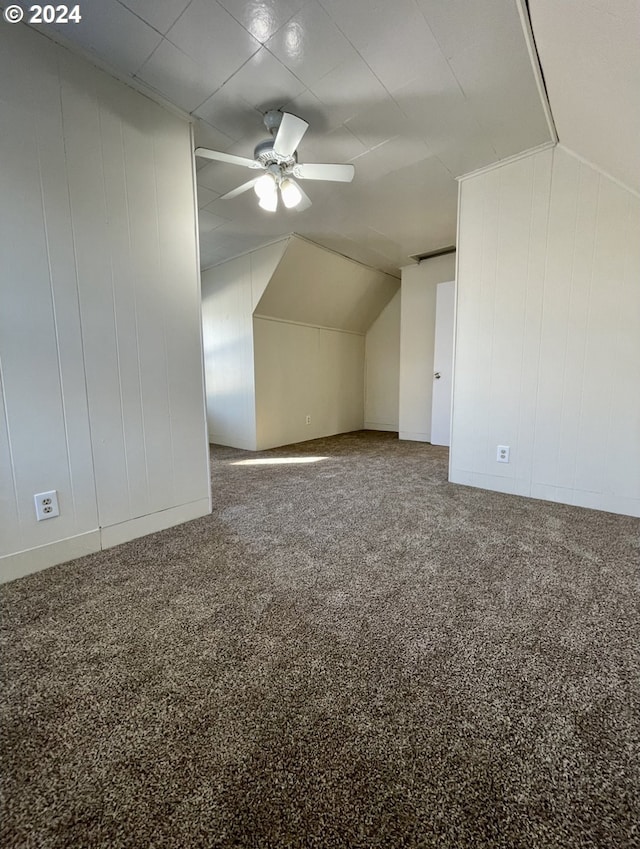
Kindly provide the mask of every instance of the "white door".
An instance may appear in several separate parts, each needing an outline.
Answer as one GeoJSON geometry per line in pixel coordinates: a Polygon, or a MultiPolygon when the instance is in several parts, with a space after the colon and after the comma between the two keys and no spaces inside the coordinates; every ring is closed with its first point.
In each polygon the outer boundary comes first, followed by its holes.
{"type": "Polygon", "coordinates": [[[450,446],[453,348],[454,326],[455,283],[451,281],[438,284],[436,296],[436,320],[434,354],[434,368],[432,402],[431,444],[450,446]]]}

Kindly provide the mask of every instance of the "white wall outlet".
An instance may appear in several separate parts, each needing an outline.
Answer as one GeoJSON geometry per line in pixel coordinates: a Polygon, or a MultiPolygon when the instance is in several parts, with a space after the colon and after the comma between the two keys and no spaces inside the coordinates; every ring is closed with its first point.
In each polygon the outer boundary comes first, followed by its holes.
{"type": "Polygon", "coordinates": [[[306,425],[310,425],[311,423],[311,417],[312,416],[308,415],[306,417],[306,425]]]}
{"type": "Polygon", "coordinates": [[[52,491],[35,494],[34,498],[37,521],[39,521],[56,517],[60,515],[57,496],[57,491],[52,491]]]}
{"type": "Polygon", "coordinates": [[[509,463],[510,450],[510,446],[498,445],[496,458],[497,462],[505,463],[509,463]]]}

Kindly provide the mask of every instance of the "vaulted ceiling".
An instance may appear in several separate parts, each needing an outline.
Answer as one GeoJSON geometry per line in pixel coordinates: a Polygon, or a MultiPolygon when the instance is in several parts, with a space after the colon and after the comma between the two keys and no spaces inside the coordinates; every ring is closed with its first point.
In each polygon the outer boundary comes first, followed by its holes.
{"type": "MultiPolygon", "coordinates": [[[[80,24],[36,28],[92,59],[150,96],[169,103],[194,121],[196,144],[252,158],[255,144],[267,137],[261,114],[274,108],[295,113],[311,124],[298,149],[300,162],[352,162],[357,170],[353,183],[304,183],[313,205],[302,213],[281,209],[272,214],[259,209],[253,191],[225,201],[219,196],[255,175],[235,165],[197,160],[202,266],[207,267],[294,232],[355,259],[395,274],[414,255],[456,243],[457,176],[555,139],[540,81],[523,0],[222,0],[84,0],[80,24]]],[[[542,31],[553,79],[547,79],[553,104],[556,86],[569,133],[582,134],[563,95],[566,79],[556,41],[568,34],[553,28],[559,6],[570,10],[562,19],[568,25],[573,6],[599,11],[618,0],[532,0],[534,24],[542,31]]],[[[575,62],[579,62],[579,34],[571,35],[575,62]]],[[[637,5],[636,0],[620,0],[626,6],[637,5]]]]}

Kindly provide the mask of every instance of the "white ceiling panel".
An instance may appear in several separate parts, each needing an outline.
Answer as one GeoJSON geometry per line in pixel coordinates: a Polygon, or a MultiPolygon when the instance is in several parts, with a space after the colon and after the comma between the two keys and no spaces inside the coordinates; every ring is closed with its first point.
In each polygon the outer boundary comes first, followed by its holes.
{"type": "Polygon", "coordinates": [[[80,23],[38,25],[33,27],[49,37],[55,37],[56,33],[60,35],[66,44],[75,43],[84,50],[95,54],[106,61],[121,73],[132,74],[144,63],[161,41],[161,35],[129,10],[115,0],[101,0],[89,7],[81,6],[82,17],[80,23]]]}
{"type": "Polygon", "coordinates": [[[199,210],[205,207],[210,203],[217,199],[218,193],[202,185],[197,185],[197,197],[199,210]]]}
{"type": "Polygon", "coordinates": [[[266,113],[268,109],[277,109],[297,96],[305,90],[305,85],[275,57],[264,46],[254,54],[226,83],[224,87],[225,92],[233,98],[237,97],[266,113]]]}
{"type": "Polygon", "coordinates": [[[188,55],[199,65],[209,68],[211,73],[211,92],[231,77],[244,62],[259,49],[260,43],[246,30],[224,9],[215,2],[204,0],[192,0],[187,9],[167,33],[167,38],[182,51],[188,55]]]}
{"type": "Polygon", "coordinates": [[[346,122],[357,114],[387,98],[387,92],[360,55],[356,54],[332,70],[313,85],[313,93],[321,101],[333,127],[346,122]]]}
{"type": "Polygon", "coordinates": [[[396,89],[416,78],[423,79],[426,83],[433,74],[440,75],[446,67],[446,61],[432,32],[420,11],[412,0],[403,0],[399,5],[388,3],[388,10],[383,17],[384,23],[379,25],[373,34],[367,26],[367,35],[358,37],[355,44],[359,52],[377,77],[390,93],[394,93],[396,89]]]}
{"type": "Polygon", "coordinates": [[[226,223],[226,219],[220,217],[205,209],[201,209],[199,213],[199,230],[201,234],[210,232],[226,223]]]}
{"type": "Polygon", "coordinates": [[[531,68],[527,55],[517,42],[509,42],[497,53],[494,47],[482,42],[478,42],[464,50],[457,52],[449,61],[465,97],[473,108],[474,113],[501,159],[549,140],[549,130],[544,113],[539,108],[540,100],[538,90],[533,76],[526,77],[531,68]],[[477,74],[478,66],[483,68],[482,76],[477,74]]]}
{"type": "Polygon", "coordinates": [[[245,29],[251,33],[256,40],[263,44],[284,24],[302,8],[306,0],[217,0],[245,29]]]}
{"type": "Polygon", "coordinates": [[[300,145],[299,158],[301,162],[323,162],[338,163],[351,161],[366,152],[367,148],[347,127],[341,126],[325,134],[316,134],[313,127],[308,131],[300,145]]]}
{"type": "Polygon", "coordinates": [[[296,115],[304,116],[306,120],[313,122],[317,132],[323,132],[329,129],[329,122],[327,119],[327,108],[312,91],[307,88],[302,93],[283,104],[283,111],[291,112],[296,115]]]}
{"type": "Polygon", "coordinates": [[[445,57],[450,58],[462,49],[480,43],[499,43],[521,35],[517,4],[514,2],[507,5],[501,0],[482,0],[482,2],[469,2],[469,0],[417,0],[418,5],[429,25],[445,57]]]}
{"type": "Polygon", "coordinates": [[[472,148],[478,140],[479,134],[485,134],[476,116],[471,103],[465,97],[457,82],[451,90],[437,89],[425,91],[419,81],[415,80],[397,91],[393,98],[407,116],[411,128],[432,147],[440,146],[456,139],[466,143],[472,148]]]}
{"type": "Polygon", "coordinates": [[[119,1],[161,33],[165,34],[189,4],[190,0],[121,0],[119,1]]]}
{"type": "MultiPolygon", "coordinates": [[[[257,175],[257,171],[239,166],[214,162],[209,162],[205,167],[198,171],[197,183],[221,195],[233,189],[257,175]]],[[[233,207],[224,201],[220,207],[220,211],[223,217],[233,218],[233,207]]]]}
{"type": "MultiPolygon", "coordinates": [[[[261,124],[261,115],[252,105],[236,96],[232,96],[227,92],[226,87],[222,87],[199,107],[194,114],[235,141],[242,139],[256,130],[261,124]]],[[[252,151],[244,151],[238,155],[250,155],[252,151]]]]}
{"type": "MultiPolygon", "coordinates": [[[[199,119],[194,119],[194,125],[195,147],[208,147],[215,150],[226,151],[233,145],[235,140],[221,131],[204,121],[199,119]]],[[[208,162],[203,159],[197,159],[197,165],[204,167],[208,162]]]]}
{"type": "Polygon", "coordinates": [[[351,43],[360,52],[370,43],[379,41],[384,34],[392,32],[398,27],[400,21],[415,22],[420,16],[414,0],[396,0],[392,3],[387,0],[338,0],[320,0],[322,5],[351,43]]]}
{"type": "Polygon", "coordinates": [[[309,87],[319,79],[345,60],[356,55],[349,43],[320,5],[316,0],[311,0],[269,39],[266,46],[280,61],[309,87]]]}
{"type": "Polygon", "coordinates": [[[187,112],[191,112],[208,98],[211,91],[211,86],[208,68],[197,63],[165,38],[135,76],[155,89],[172,102],[187,112]]]}
{"type": "Polygon", "coordinates": [[[400,134],[409,132],[409,122],[406,116],[397,104],[390,96],[385,94],[376,105],[368,106],[346,122],[345,126],[361,141],[366,148],[370,149],[400,134]]]}
{"type": "Polygon", "coordinates": [[[384,175],[424,161],[431,155],[431,151],[422,140],[400,135],[381,144],[352,161],[357,170],[358,180],[374,181],[384,175]]]}

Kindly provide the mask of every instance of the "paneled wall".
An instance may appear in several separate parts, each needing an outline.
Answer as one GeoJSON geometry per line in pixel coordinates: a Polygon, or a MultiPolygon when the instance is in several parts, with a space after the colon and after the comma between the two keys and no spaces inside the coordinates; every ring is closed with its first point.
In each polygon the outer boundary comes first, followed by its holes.
{"type": "Polygon", "coordinates": [[[287,322],[255,316],[253,320],[255,355],[257,449],[262,450],[276,446],[359,429],[363,428],[364,334],[287,322]]]}
{"type": "Polygon", "coordinates": [[[202,275],[202,305],[208,429],[210,442],[251,450],[256,450],[256,432],[254,350],[252,314],[281,258],[288,243],[287,239],[204,271],[202,275]]]}
{"type": "Polygon", "coordinates": [[[3,411],[0,436],[0,555],[5,580],[205,513],[210,509],[204,404],[198,268],[190,126],[25,26],[0,27],[1,122],[0,145],[0,354],[3,411]],[[60,517],[37,523],[32,494],[51,489],[59,491],[60,517]]]}
{"type": "Polygon", "coordinates": [[[456,482],[633,515],[640,515],[640,198],[559,146],[471,177],[461,182],[458,262],[458,289],[452,442],[450,476],[456,482]],[[496,445],[510,445],[510,463],[496,463],[496,445]]]}
{"type": "Polygon", "coordinates": [[[400,358],[400,318],[401,296],[399,290],[367,331],[365,345],[365,397],[364,428],[374,430],[399,431],[399,380],[400,358]]]}

